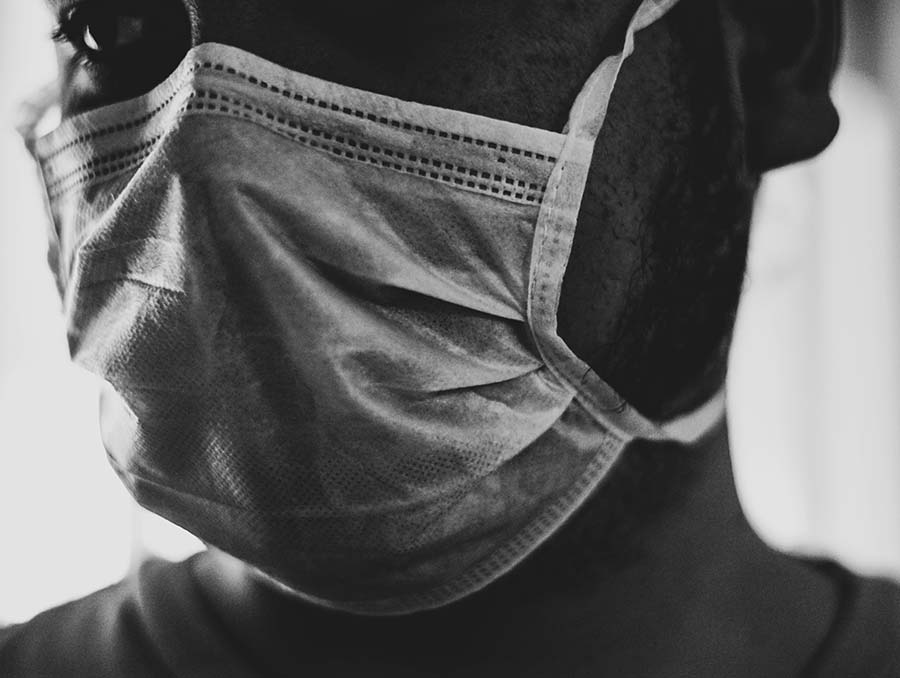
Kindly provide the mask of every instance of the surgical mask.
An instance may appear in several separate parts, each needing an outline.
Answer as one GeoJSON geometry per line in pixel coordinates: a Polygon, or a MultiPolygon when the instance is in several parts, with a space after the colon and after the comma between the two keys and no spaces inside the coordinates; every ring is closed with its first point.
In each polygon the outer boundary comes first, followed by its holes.
{"type": "Polygon", "coordinates": [[[63,295],[72,359],[103,378],[101,434],[113,467],[139,502],[309,601],[361,614],[398,614],[441,606],[475,592],[509,570],[550,536],[592,493],[631,439],[695,438],[721,417],[721,398],[677,426],[660,427],[637,413],[579,359],[556,334],[556,309],[593,151],[621,65],[633,49],[635,33],[661,17],[676,0],[647,0],[631,22],[622,53],[605,61],[585,84],[563,134],[400,100],[300,75],[230,46],[197,45],[167,80],[145,96],[71,118],[31,145],[41,168],[53,219],[51,259],[63,295]]]}

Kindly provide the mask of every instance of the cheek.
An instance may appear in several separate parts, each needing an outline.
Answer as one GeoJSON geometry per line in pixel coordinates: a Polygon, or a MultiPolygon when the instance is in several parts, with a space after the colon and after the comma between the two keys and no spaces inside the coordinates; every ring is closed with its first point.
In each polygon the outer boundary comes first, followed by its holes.
{"type": "Polygon", "coordinates": [[[716,379],[723,368],[725,352],[742,284],[750,217],[757,179],[746,172],[743,128],[729,95],[726,76],[716,72],[716,45],[687,40],[696,30],[672,30],[676,22],[693,18],[686,3],[684,12],[639,36],[635,58],[625,68],[611,106],[609,118],[597,146],[592,176],[580,217],[558,314],[560,336],[602,377],[647,416],[660,417],[680,399],[703,396],[707,378],[716,379]]]}
{"type": "Polygon", "coordinates": [[[564,284],[558,316],[560,333],[572,349],[604,377],[618,341],[622,323],[633,300],[640,298],[648,283],[655,236],[660,220],[672,217],[656,213],[660,196],[672,189],[687,161],[691,130],[683,74],[664,24],[641,33],[634,56],[625,65],[613,96],[609,114],[597,144],[564,284]]]}
{"type": "MultiPolygon", "coordinates": [[[[92,59],[82,55],[67,41],[60,41],[57,45],[62,111],[66,117],[143,95],[165,80],[177,67],[191,47],[191,20],[181,0],[148,0],[145,4],[135,3],[133,12],[141,17],[140,25],[126,46],[106,44],[92,59]]],[[[81,29],[72,29],[71,39],[78,45],[86,30],[95,30],[94,25],[105,20],[113,20],[122,13],[115,2],[107,8],[90,19],[85,19],[81,29]]]]}

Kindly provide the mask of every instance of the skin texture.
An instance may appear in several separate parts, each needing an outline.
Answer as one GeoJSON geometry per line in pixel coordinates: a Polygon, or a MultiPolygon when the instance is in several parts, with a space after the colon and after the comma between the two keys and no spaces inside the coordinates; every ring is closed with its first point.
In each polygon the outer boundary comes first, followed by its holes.
{"type": "MultiPolygon", "coordinates": [[[[809,566],[768,550],[746,523],[734,490],[724,426],[693,449],[638,443],[632,446],[589,503],[524,565],[485,591],[447,609],[398,620],[355,619],[314,610],[269,591],[225,554],[199,576],[205,589],[251,654],[319,668],[328,675],[355,675],[353,665],[337,670],[330,662],[336,652],[355,658],[359,674],[429,675],[430,666],[444,667],[439,675],[785,676],[798,674],[826,633],[835,607],[833,584],[809,566]],[[284,628],[310,639],[290,651],[272,646],[284,628]]],[[[835,29],[832,0],[684,0],[667,18],[642,33],[622,75],[594,157],[559,310],[560,333],[576,353],[646,415],[661,419],[685,411],[707,399],[724,380],[728,346],[743,275],[752,204],[761,171],[815,154],[831,140],[838,124],[826,90],[834,67],[835,29]]],[[[604,57],[618,51],[625,26],[639,0],[476,0],[299,2],[295,0],[192,0],[189,11],[173,0],[157,4],[170,31],[144,52],[90,68],[72,58],[70,47],[60,46],[63,100],[68,115],[136,95],[163,79],[193,41],[229,43],[298,71],[360,88],[549,129],[561,130],[577,91],[604,57]]]]}

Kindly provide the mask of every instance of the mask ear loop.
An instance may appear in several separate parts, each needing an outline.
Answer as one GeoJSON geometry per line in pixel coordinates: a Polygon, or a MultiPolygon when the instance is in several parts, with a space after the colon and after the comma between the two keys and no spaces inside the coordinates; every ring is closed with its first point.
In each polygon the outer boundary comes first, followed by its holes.
{"type": "Polygon", "coordinates": [[[36,164],[36,175],[41,188],[41,194],[47,218],[48,248],[47,257],[60,297],[64,295],[65,283],[61,276],[60,259],[61,246],[60,237],[53,214],[49,192],[36,150],[37,139],[59,126],[62,118],[58,84],[52,82],[41,89],[22,103],[17,110],[15,128],[36,164]]]}
{"type": "Polygon", "coordinates": [[[574,234],[597,138],[606,119],[613,91],[624,63],[634,50],[636,33],[661,18],[679,0],[645,0],[636,13],[627,30],[621,52],[603,62],[590,77],[574,103],[565,131],[566,137],[559,160],[550,177],[547,191],[537,220],[529,284],[528,317],[534,340],[546,364],[557,378],[574,389],[576,396],[594,417],[623,441],[627,442],[637,437],[653,440],[672,439],[670,435],[634,409],[569,348],[557,333],[557,314],[564,275],[571,251],[574,234]]]}
{"type": "Polygon", "coordinates": [[[607,59],[590,76],[573,104],[568,121],[563,131],[566,135],[574,134],[595,143],[605,121],[614,88],[624,62],[633,54],[636,34],[661,19],[680,0],[645,0],[633,17],[626,32],[623,48],[620,54],[607,59]]]}

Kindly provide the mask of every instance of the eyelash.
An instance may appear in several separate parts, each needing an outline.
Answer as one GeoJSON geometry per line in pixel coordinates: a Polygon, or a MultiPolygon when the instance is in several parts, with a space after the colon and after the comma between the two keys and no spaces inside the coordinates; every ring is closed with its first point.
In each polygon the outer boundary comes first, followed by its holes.
{"type": "Polygon", "coordinates": [[[100,54],[89,50],[83,42],[83,33],[86,27],[83,20],[78,17],[81,13],[77,7],[60,18],[57,25],[51,33],[51,39],[57,43],[70,45],[75,51],[78,59],[90,63],[96,63],[102,61],[100,54]]]}
{"type": "Polygon", "coordinates": [[[119,17],[140,17],[142,21],[147,17],[146,8],[130,3],[122,3],[115,7],[110,7],[110,0],[86,0],[61,16],[58,20],[58,26],[51,32],[51,37],[55,42],[68,44],[74,49],[76,57],[81,63],[88,65],[102,65],[113,61],[124,50],[116,48],[96,50],[90,47],[85,41],[87,32],[98,18],[107,16],[107,12],[119,17]],[[126,11],[133,8],[134,14],[126,11]]]}

